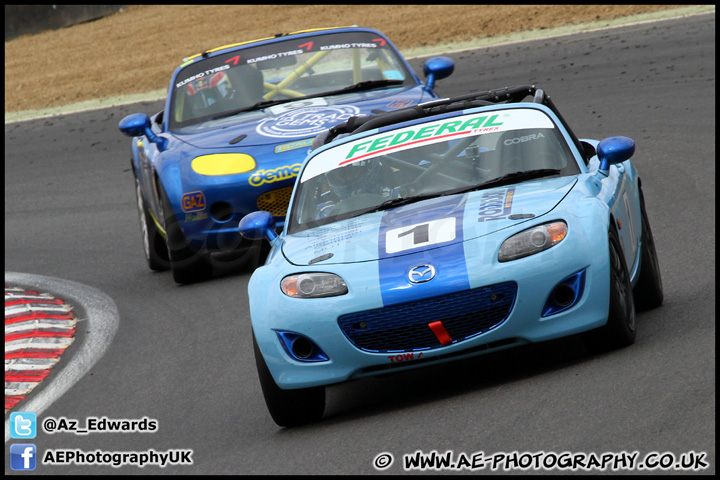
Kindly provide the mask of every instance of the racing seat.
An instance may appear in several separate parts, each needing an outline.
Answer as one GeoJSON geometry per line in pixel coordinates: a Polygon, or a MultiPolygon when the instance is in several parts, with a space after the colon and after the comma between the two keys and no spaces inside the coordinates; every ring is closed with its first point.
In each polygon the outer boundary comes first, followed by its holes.
{"type": "Polygon", "coordinates": [[[263,100],[264,90],[264,77],[261,71],[249,65],[240,65],[226,71],[234,90],[233,103],[236,108],[240,108],[252,105],[263,100]]]}
{"type": "Polygon", "coordinates": [[[190,91],[184,92],[186,109],[185,107],[184,120],[201,117],[214,113],[213,106],[218,103],[217,95],[213,92],[209,91],[205,91],[197,93],[190,93],[190,91]]]}

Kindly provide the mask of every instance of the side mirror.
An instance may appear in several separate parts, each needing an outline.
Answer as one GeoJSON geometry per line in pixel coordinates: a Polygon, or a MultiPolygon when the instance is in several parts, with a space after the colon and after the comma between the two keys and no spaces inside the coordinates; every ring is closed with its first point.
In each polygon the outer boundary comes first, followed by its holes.
{"type": "Polygon", "coordinates": [[[166,149],[167,145],[167,139],[158,136],[152,131],[150,119],[147,114],[141,113],[137,113],[126,116],[119,122],[118,127],[122,133],[130,137],[145,136],[152,142],[158,144],[158,149],[162,151],[166,149]]]}
{"type": "Polygon", "coordinates": [[[635,144],[633,140],[627,137],[621,136],[617,136],[604,139],[598,145],[597,150],[597,154],[600,161],[599,171],[603,172],[607,174],[610,165],[621,163],[631,158],[635,150],[635,144]]]}
{"type": "Polygon", "coordinates": [[[454,61],[448,57],[442,56],[437,57],[433,57],[427,60],[423,65],[423,74],[427,77],[427,81],[424,90],[429,91],[433,90],[436,81],[450,76],[454,70],[454,61]]]}
{"type": "Polygon", "coordinates": [[[241,236],[250,240],[258,240],[266,238],[271,242],[277,237],[275,221],[271,213],[264,211],[257,211],[246,215],[239,221],[238,229],[241,236]]]}
{"type": "Polygon", "coordinates": [[[120,121],[118,126],[121,132],[130,137],[141,136],[145,134],[145,130],[150,128],[151,123],[148,115],[141,113],[135,113],[127,116],[120,121]]]}

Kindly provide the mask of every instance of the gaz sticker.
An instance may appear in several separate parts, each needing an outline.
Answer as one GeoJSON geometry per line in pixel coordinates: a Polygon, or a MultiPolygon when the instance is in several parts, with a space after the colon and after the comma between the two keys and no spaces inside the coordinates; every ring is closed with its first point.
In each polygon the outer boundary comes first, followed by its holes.
{"type": "Polygon", "coordinates": [[[193,192],[183,194],[181,201],[182,210],[187,213],[192,212],[204,210],[206,206],[205,198],[202,191],[197,191],[193,192]]]}

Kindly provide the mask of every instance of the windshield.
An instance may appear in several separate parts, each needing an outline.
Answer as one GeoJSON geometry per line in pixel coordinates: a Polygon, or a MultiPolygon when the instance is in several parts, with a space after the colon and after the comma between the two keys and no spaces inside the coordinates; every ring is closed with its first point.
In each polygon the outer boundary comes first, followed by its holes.
{"type": "Polygon", "coordinates": [[[487,111],[452,117],[379,133],[328,149],[311,158],[299,177],[289,221],[289,234],[371,212],[390,208],[423,199],[550,177],[580,174],[580,170],[565,140],[549,117],[539,109],[518,109],[487,111]]]}
{"type": "Polygon", "coordinates": [[[371,32],[348,32],[298,38],[235,50],[222,55],[196,60],[177,74],[172,93],[170,123],[171,130],[279,103],[311,97],[355,91],[411,85],[414,80],[386,40],[371,32]]]}

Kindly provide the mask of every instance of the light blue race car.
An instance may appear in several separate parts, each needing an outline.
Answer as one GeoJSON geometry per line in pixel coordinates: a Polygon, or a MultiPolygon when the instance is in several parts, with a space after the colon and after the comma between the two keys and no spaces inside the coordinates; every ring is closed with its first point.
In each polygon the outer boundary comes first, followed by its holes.
{"type": "Polygon", "coordinates": [[[268,238],[272,246],[265,265],[254,271],[248,288],[257,367],[267,407],[277,425],[291,426],[317,420],[324,414],[326,385],[460,359],[520,345],[582,333],[590,348],[606,350],[631,345],[636,337],[635,308],[649,309],[663,304],[661,275],[638,174],[630,159],[636,147],[630,138],[617,136],[598,141],[577,138],[545,92],[534,86],[517,86],[435,101],[379,115],[351,118],[318,136],[298,175],[283,230],[278,236],[272,214],[259,210],[242,218],[239,232],[248,239],[268,238]]]}

